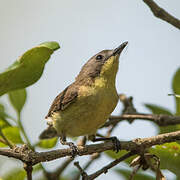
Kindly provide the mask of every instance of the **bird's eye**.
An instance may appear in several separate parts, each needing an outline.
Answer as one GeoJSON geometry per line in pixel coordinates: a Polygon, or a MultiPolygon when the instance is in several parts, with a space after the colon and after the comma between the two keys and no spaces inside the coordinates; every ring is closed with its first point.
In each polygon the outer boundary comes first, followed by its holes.
{"type": "Polygon", "coordinates": [[[96,58],[96,60],[102,60],[103,58],[103,56],[102,55],[98,55],[96,58]]]}

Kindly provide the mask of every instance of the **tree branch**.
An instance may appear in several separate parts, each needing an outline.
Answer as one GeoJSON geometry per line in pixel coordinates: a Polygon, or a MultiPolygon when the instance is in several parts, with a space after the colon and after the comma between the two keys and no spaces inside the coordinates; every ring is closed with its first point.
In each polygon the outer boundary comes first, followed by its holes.
{"type": "Polygon", "coordinates": [[[163,115],[163,114],[158,115],[156,114],[144,114],[138,113],[136,114],[125,114],[118,116],[110,116],[109,121],[108,121],[101,127],[107,127],[111,125],[117,124],[119,122],[123,120],[127,120],[131,122],[130,120],[139,119],[148,120],[153,122],[159,125],[159,126],[163,126],[174,125],[180,124],[180,116],[163,115]]]}
{"type": "Polygon", "coordinates": [[[27,180],[32,180],[32,171],[33,169],[31,165],[25,164],[24,165],[24,169],[26,170],[27,176],[27,180]]]}
{"type": "MultiPolygon", "coordinates": [[[[70,148],[64,149],[55,150],[44,152],[35,152],[30,149],[25,149],[25,151],[23,146],[21,147],[17,147],[14,149],[0,149],[0,155],[11,157],[18,159],[24,162],[24,163],[34,165],[41,162],[45,162],[72,155],[72,151],[70,148]]],[[[141,138],[135,139],[131,141],[121,141],[121,149],[123,150],[132,151],[136,151],[138,155],[140,153],[145,150],[143,149],[149,148],[155,145],[158,145],[171,142],[176,142],[174,141],[180,140],[180,131],[175,131],[177,132],[174,132],[162,134],[148,138],[141,138]]],[[[98,153],[103,152],[109,150],[113,150],[114,146],[113,142],[109,141],[108,141],[104,143],[102,143],[89,145],[78,147],[78,152],[79,156],[88,155],[95,153],[98,153]]]]}
{"type": "Polygon", "coordinates": [[[162,8],[152,0],[143,0],[146,5],[150,8],[154,15],[155,16],[158,18],[159,18],[167,22],[177,28],[180,29],[180,20],[170,14],[162,8]]]}
{"type": "Polygon", "coordinates": [[[78,162],[75,162],[74,164],[80,171],[83,178],[83,180],[92,180],[96,178],[102,174],[105,173],[107,173],[109,169],[115,166],[124,160],[134,155],[135,154],[137,153],[134,152],[128,152],[128,153],[117,159],[110,163],[94,173],[89,175],[88,176],[86,172],[84,172],[84,171],[80,166],[78,162]]]}

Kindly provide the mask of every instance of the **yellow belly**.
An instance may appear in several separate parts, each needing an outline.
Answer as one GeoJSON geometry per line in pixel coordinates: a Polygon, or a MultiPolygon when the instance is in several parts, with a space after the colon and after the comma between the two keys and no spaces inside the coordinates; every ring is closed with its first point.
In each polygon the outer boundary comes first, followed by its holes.
{"type": "Polygon", "coordinates": [[[98,128],[104,124],[116,106],[117,105],[118,97],[115,87],[108,87],[106,88],[102,87],[98,88],[86,87],[81,87],[79,90],[78,96],[76,101],[68,106],[65,110],[58,112],[54,113],[53,116],[53,124],[59,135],[64,134],[67,136],[73,137],[78,136],[95,134],[98,128]]]}

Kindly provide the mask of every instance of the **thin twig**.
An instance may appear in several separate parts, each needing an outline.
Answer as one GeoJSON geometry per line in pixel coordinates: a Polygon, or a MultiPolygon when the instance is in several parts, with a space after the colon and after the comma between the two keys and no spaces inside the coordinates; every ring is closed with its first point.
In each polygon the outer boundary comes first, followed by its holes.
{"type": "Polygon", "coordinates": [[[80,171],[82,176],[84,180],[92,180],[96,178],[102,174],[105,173],[107,173],[109,169],[115,166],[126,159],[136,154],[136,152],[128,152],[128,153],[117,159],[110,163],[94,173],[89,175],[88,176],[86,172],[85,174],[85,171],[80,167],[79,163],[76,162],[75,165],[80,171]]]}
{"type": "Polygon", "coordinates": [[[117,159],[110,163],[94,173],[90,175],[89,174],[89,179],[92,180],[104,173],[107,173],[109,169],[115,166],[126,159],[136,154],[135,152],[128,152],[128,153],[117,159]]]}
{"type": "Polygon", "coordinates": [[[128,97],[124,94],[119,94],[119,99],[122,103],[124,107],[123,106],[122,114],[136,114],[137,112],[136,108],[134,106],[133,101],[133,97],[132,96],[128,97]]]}
{"type": "Polygon", "coordinates": [[[140,169],[141,165],[138,165],[133,168],[133,172],[131,174],[129,178],[129,180],[133,180],[135,175],[136,175],[137,171],[140,169]]]}
{"type": "MultiPolygon", "coordinates": [[[[83,171],[87,170],[90,166],[96,159],[100,157],[100,154],[99,153],[96,153],[92,154],[90,159],[85,165],[83,169],[83,171]]],[[[79,170],[79,173],[72,179],[75,180],[79,180],[80,176],[81,176],[81,172],[79,170]]]]}
{"type": "Polygon", "coordinates": [[[82,169],[79,163],[80,162],[74,162],[74,166],[76,166],[79,170],[79,171],[83,178],[81,179],[85,180],[89,177],[88,176],[86,172],[82,169]]]}
{"type": "Polygon", "coordinates": [[[0,142],[6,145],[7,145],[6,141],[5,140],[0,138],[0,142]]]}
{"type": "Polygon", "coordinates": [[[26,142],[31,149],[34,150],[34,147],[32,146],[30,141],[27,135],[23,125],[21,121],[20,114],[18,114],[18,118],[17,122],[20,129],[26,141],[26,142]]]}
{"type": "Polygon", "coordinates": [[[157,4],[152,0],[143,0],[146,5],[150,8],[154,15],[155,16],[158,18],[159,18],[167,22],[177,28],[180,29],[180,20],[177,18],[173,16],[166,11],[157,4]]]}
{"type": "Polygon", "coordinates": [[[58,179],[66,168],[74,159],[70,157],[71,158],[67,157],[69,158],[65,160],[60,167],[56,169],[54,173],[57,178],[58,176],[58,179]]]}

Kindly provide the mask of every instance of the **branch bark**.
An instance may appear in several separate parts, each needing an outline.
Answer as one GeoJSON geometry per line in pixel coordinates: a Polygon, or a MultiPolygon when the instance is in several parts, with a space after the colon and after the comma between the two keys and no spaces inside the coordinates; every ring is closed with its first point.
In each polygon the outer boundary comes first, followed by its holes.
{"type": "MultiPolygon", "coordinates": [[[[72,151],[70,148],[64,149],[55,150],[44,152],[35,152],[30,149],[28,149],[24,150],[24,147],[17,147],[14,149],[0,149],[0,155],[10,157],[21,160],[22,161],[27,164],[31,164],[32,166],[38,163],[43,162],[51,161],[56,159],[72,155],[72,151]]],[[[167,133],[154,136],[147,138],[141,138],[135,139],[131,141],[121,141],[121,149],[123,150],[132,151],[136,151],[138,155],[139,154],[145,150],[143,149],[149,148],[155,145],[158,145],[171,142],[176,142],[174,141],[180,140],[180,131],[176,131],[176,132],[167,133]]],[[[103,152],[109,150],[113,150],[114,146],[113,142],[109,141],[107,142],[97,144],[87,145],[83,147],[82,146],[78,147],[79,156],[88,155],[95,153],[98,153],[103,152]]]]}
{"type": "Polygon", "coordinates": [[[166,11],[157,4],[152,0],[143,0],[146,5],[150,8],[154,15],[155,16],[158,18],[159,18],[167,22],[177,28],[180,29],[180,20],[177,18],[173,16],[166,11]]]}
{"type": "Polygon", "coordinates": [[[25,164],[24,165],[24,169],[26,170],[27,176],[27,180],[32,180],[32,171],[33,169],[31,165],[25,164]]]}

